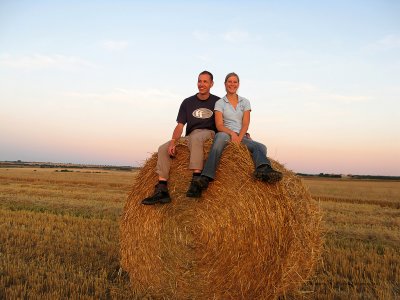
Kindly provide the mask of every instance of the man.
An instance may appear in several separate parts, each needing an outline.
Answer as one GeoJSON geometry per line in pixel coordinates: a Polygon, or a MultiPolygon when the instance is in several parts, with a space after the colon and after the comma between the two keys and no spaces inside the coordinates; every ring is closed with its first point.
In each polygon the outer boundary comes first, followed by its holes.
{"type": "Polygon", "coordinates": [[[193,179],[200,175],[203,168],[204,160],[203,148],[204,142],[210,138],[213,138],[217,130],[215,125],[214,108],[216,101],[221,98],[211,94],[210,90],[213,85],[213,76],[209,71],[204,71],[199,74],[197,85],[199,92],[183,101],[178,112],[177,123],[172,135],[172,139],[168,142],[160,146],[158,150],[158,157],[156,171],[159,176],[159,181],[155,188],[153,195],[143,200],[142,204],[147,205],[151,205],[159,203],[170,203],[171,199],[168,192],[167,184],[169,176],[171,162],[171,158],[175,156],[175,142],[180,139],[185,125],[186,125],[186,133],[184,139],[187,139],[190,153],[189,169],[193,170],[193,178],[186,195],[189,197],[199,197],[201,194],[201,189],[195,184],[193,179]]]}

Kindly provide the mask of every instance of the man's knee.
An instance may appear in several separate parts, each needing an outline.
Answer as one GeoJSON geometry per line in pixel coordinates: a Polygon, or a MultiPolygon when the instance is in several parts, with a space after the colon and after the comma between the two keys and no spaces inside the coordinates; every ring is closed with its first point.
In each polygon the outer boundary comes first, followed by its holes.
{"type": "Polygon", "coordinates": [[[195,132],[190,135],[189,138],[189,144],[203,145],[204,143],[204,142],[213,137],[214,133],[213,131],[209,130],[205,130],[203,131],[195,132]]]}
{"type": "Polygon", "coordinates": [[[169,142],[165,143],[159,146],[158,150],[158,154],[162,154],[161,155],[166,153],[168,152],[169,142]]]}

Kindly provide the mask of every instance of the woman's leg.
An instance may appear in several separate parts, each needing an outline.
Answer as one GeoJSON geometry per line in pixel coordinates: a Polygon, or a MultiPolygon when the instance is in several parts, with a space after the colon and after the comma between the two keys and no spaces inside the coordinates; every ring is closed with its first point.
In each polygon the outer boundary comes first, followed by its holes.
{"type": "Polygon", "coordinates": [[[268,158],[267,157],[267,150],[266,146],[260,143],[244,137],[242,140],[242,143],[245,144],[249,151],[251,152],[255,168],[257,168],[263,165],[267,165],[271,166],[271,164],[268,158]]]}
{"type": "Polygon", "coordinates": [[[246,138],[243,138],[242,142],[245,144],[251,153],[254,162],[255,168],[254,176],[258,179],[270,183],[274,183],[280,181],[282,178],[282,173],[273,169],[269,160],[266,155],[266,147],[262,144],[246,138]]]}
{"type": "Polygon", "coordinates": [[[230,140],[230,136],[226,133],[222,132],[218,132],[215,136],[215,137],[206,162],[202,172],[202,175],[214,179],[216,170],[218,166],[220,158],[224,149],[226,145],[230,140]]]}

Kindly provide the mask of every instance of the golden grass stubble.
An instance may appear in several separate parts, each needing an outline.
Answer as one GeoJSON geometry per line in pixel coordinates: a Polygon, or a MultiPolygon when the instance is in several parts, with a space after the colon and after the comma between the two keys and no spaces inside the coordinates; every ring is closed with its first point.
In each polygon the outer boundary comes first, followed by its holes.
{"type": "MultiPolygon", "coordinates": [[[[16,210],[28,210],[42,212],[50,212],[60,214],[68,214],[78,216],[117,219],[120,213],[128,191],[126,182],[132,182],[135,175],[133,172],[122,172],[114,171],[109,174],[90,174],[91,178],[81,181],[83,175],[76,172],[52,174],[51,172],[42,170],[35,172],[31,169],[8,170],[0,169],[0,174],[7,179],[0,182],[0,208],[16,210]],[[20,174],[23,180],[15,180],[16,174],[20,174]],[[57,177],[57,180],[49,180],[49,176],[57,177]],[[115,178],[110,175],[114,174],[115,178]]],[[[89,174],[83,174],[86,178],[89,174]]]]}
{"type": "MultiPolygon", "coordinates": [[[[358,203],[350,204],[322,200],[319,204],[324,213],[326,236],[322,260],[317,269],[317,273],[299,290],[286,295],[291,299],[396,299],[400,297],[399,277],[400,271],[400,252],[398,238],[400,230],[398,209],[388,208],[382,209],[378,206],[358,203]]],[[[91,285],[95,277],[99,285],[107,281],[109,289],[97,289],[98,298],[106,298],[108,294],[116,298],[143,298],[145,294],[130,294],[130,284],[122,277],[114,277],[115,265],[105,256],[94,257],[96,268],[91,268],[90,258],[86,266],[82,261],[86,260],[85,252],[70,254],[64,254],[65,262],[56,262],[47,257],[61,257],[51,252],[68,253],[71,246],[62,235],[52,235],[53,242],[42,244],[42,251],[30,249],[30,236],[26,234],[22,236],[17,235],[21,227],[30,228],[39,219],[47,225],[56,221],[43,220],[41,216],[49,214],[35,213],[27,213],[40,218],[31,217],[28,222],[25,211],[12,212],[9,207],[0,211],[0,295],[5,295],[7,300],[28,297],[35,299],[47,297],[52,299],[59,298],[93,298],[93,288],[79,288],[83,281],[87,281],[86,286],[91,285]],[[22,219],[23,223],[19,225],[6,226],[7,214],[13,220],[22,219]],[[99,272],[99,266],[105,267],[106,271],[99,272]],[[67,248],[62,251],[57,248],[67,248]]],[[[99,188],[105,180],[126,185],[132,182],[136,173],[120,172],[106,179],[94,173],[87,175],[86,182],[99,182],[99,188]]],[[[31,169],[12,171],[11,177],[24,177],[29,184],[31,177],[49,179],[54,173],[54,169],[41,169],[35,172],[31,169]]],[[[17,192],[14,188],[5,190],[11,181],[0,179],[1,203],[10,197],[14,197],[17,192]]],[[[317,182],[326,197],[330,197],[331,181],[324,180],[317,182]]],[[[106,251],[117,252],[110,250],[106,242],[90,246],[93,253],[106,251]]],[[[78,181],[78,173],[59,173],[61,181],[69,181],[62,178],[68,178],[73,181],[78,181]]],[[[70,218],[73,222],[79,222],[76,232],[86,232],[86,222],[80,222],[82,218],[70,218]]],[[[349,183],[337,179],[334,184],[342,187],[340,191],[349,191],[349,183]]],[[[61,208],[60,213],[74,213],[78,208],[74,205],[61,208]]],[[[107,232],[108,223],[97,223],[98,235],[103,231],[107,232]]],[[[54,189],[54,184],[49,182],[41,183],[45,192],[47,185],[50,195],[54,189]]],[[[391,195],[398,193],[398,187],[390,185],[386,194],[391,195]]],[[[102,194],[110,185],[92,190],[93,194],[102,194]]],[[[91,218],[95,218],[98,201],[92,201],[92,213],[91,218]]],[[[106,239],[113,243],[118,234],[114,232],[112,236],[106,239]]],[[[51,231],[42,231],[40,237],[51,235],[51,231]]],[[[375,187],[377,183],[367,181],[365,186],[375,187]]],[[[121,190],[121,200],[126,201],[125,192],[121,190]]],[[[0,169],[0,174],[7,174],[8,170],[0,169]]],[[[76,185],[77,190],[86,188],[81,185],[76,185]]],[[[379,200],[380,192],[372,198],[379,200]]],[[[32,202],[25,208],[31,211],[32,202]]],[[[47,199],[49,205],[52,201],[52,196],[47,199]]],[[[106,201],[107,197],[98,197],[106,201]]],[[[341,197],[348,197],[345,192],[341,197]]],[[[14,198],[16,204],[20,199],[14,198]]],[[[182,192],[186,192],[186,185],[182,192]]],[[[149,193],[153,192],[150,186],[149,193]]]]}
{"type": "Polygon", "coordinates": [[[346,298],[397,299],[400,295],[400,215],[398,209],[388,208],[381,208],[375,205],[331,202],[319,202],[324,213],[326,238],[322,259],[322,264],[318,266],[317,275],[303,288],[314,290],[314,295],[318,295],[317,299],[326,299],[326,295],[333,297],[346,298]]]}
{"type": "Polygon", "coordinates": [[[369,201],[386,201],[400,204],[400,181],[378,180],[368,180],[346,179],[333,179],[323,178],[325,179],[303,177],[302,180],[306,186],[308,186],[311,192],[314,197],[326,197],[344,199],[351,199],[369,201]]]}
{"type": "Polygon", "coordinates": [[[85,219],[68,216],[58,216],[49,214],[18,211],[14,212],[0,209],[0,243],[1,247],[0,266],[2,273],[0,277],[0,293],[7,299],[25,297],[29,298],[48,297],[53,297],[57,298],[91,296],[97,298],[102,298],[108,295],[128,294],[121,289],[127,282],[117,276],[119,266],[118,255],[118,224],[110,220],[85,219]]]}

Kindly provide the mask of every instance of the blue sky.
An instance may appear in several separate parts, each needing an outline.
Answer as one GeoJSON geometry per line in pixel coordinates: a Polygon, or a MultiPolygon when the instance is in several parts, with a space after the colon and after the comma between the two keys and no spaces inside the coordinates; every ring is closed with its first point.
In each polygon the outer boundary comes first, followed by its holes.
{"type": "Polygon", "coordinates": [[[168,1],[0,1],[0,160],[46,161],[126,165],[139,165],[171,136],[179,106],[183,99],[196,93],[197,73],[207,69],[215,75],[212,93],[224,96],[223,78],[231,71],[238,73],[241,80],[240,94],[251,101],[252,108],[250,130],[253,138],[267,145],[269,156],[297,172],[400,175],[400,2],[396,1],[168,1]]]}

